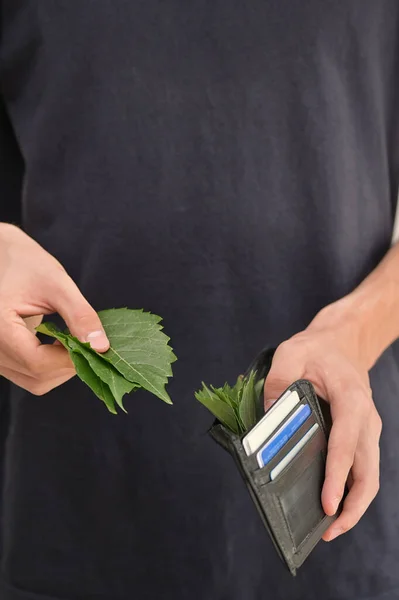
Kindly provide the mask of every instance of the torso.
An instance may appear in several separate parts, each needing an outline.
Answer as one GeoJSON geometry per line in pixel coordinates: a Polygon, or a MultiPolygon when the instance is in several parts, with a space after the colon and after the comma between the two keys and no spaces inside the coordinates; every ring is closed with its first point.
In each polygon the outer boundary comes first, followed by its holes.
{"type": "Polygon", "coordinates": [[[2,575],[17,600],[23,600],[22,590],[49,598],[240,600],[298,600],[323,597],[329,600],[399,599],[396,491],[398,487],[399,417],[395,406],[399,377],[394,351],[389,349],[372,373],[374,396],[385,422],[382,449],[382,491],[356,530],[331,545],[319,545],[294,582],[284,571],[231,461],[205,434],[212,420],[192,396],[202,379],[217,384],[236,377],[264,344],[276,345],[305,326],[321,307],[349,292],[378,263],[390,245],[399,174],[397,101],[399,5],[393,0],[302,1],[256,0],[229,2],[210,0],[40,2],[3,0],[3,29],[0,47],[0,81],[6,105],[25,163],[22,209],[24,229],[62,262],[96,310],[117,306],[142,307],[162,315],[179,360],[169,390],[175,402],[173,409],[139,392],[125,403],[130,414],[113,418],[77,379],[39,399],[15,387],[12,392],[11,432],[8,440],[2,575]]]}

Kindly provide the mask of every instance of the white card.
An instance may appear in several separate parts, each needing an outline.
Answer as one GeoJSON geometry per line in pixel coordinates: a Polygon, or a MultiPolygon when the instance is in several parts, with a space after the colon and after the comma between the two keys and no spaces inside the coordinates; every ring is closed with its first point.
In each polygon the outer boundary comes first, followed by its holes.
{"type": "Polygon", "coordinates": [[[288,390],[271,408],[264,416],[243,439],[243,446],[247,456],[253,454],[266,440],[274,431],[283,420],[300,401],[299,395],[296,391],[292,392],[288,390]]]}

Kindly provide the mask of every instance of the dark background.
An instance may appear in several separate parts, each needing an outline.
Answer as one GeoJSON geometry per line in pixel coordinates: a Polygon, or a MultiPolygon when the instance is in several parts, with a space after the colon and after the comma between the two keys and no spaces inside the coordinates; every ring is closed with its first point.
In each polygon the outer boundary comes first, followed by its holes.
{"type": "MultiPolygon", "coordinates": [[[[21,196],[23,165],[23,160],[18,148],[18,146],[7,116],[3,103],[0,96],[0,188],[1,192],[0,201],[0,221],[21,224],[21,196]]],[[[0,485],[3,481],[3,470],[5,446],[7,435],[9,416],[9,382],[0,376],[0,485]]],[[[1,279],[0,281],[0,293],[1,291],[1,279]]]]}

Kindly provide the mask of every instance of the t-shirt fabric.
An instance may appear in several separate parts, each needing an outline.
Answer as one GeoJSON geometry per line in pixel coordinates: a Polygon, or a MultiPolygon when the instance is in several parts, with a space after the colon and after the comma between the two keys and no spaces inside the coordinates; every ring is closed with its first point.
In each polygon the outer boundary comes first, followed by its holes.
{"type": "Polygon", "coordinates": [[[178,358],[169,389],[174,407],[140,391],[126,399],[127,415],[112,416],[77,377],[40,398],[12,385],[4,460],[0,599],[7,600],[320,600],[392,600],[399,598],[399,467],[398,357],[390,347],[370,373],[375,401],[385,424],[381,444],[381,492],[356,528],[331,544],[321,543],[293,579],[276,554],[232,460],[206,433],[213,418],[192,396],[202,380],[215,384],[234,380],[264,345],[277,345],[306,326],[320,308],[348,293],[377,265],[390,246],[399,179],[399,4],[394,0],[230,0],[51,0],[0,0],[0,89],[8,122],[1,139],[3,157],[11,143],[16,172],[22,166],[21,193],[14,195],[0,178],[1,210],[18,197],[22,228],[62,263],[96,310],[121,306],[144,308],[161,315],[178,358]]]}

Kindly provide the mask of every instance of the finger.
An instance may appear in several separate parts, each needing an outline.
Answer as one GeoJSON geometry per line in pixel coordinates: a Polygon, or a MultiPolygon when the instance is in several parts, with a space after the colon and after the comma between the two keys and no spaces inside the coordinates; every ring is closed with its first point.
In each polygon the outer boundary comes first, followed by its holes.
{"type": "Polygon", "coordinates": [[[343,510],[340,516],[326,532],[323,537],[326,541],[330,541],[339,535],[352,528],[364,514],[370,504],[377,494],[379,489],[380,469],[380,453],[379,442],[381,430],[380,420],[377,414],[371,415],[367,423],[367,427],[362,430],[356,452],[354,464],[348,479],[348,484],[350,488],[350,492],[345,500],[343,510]]]}
{"type": "Polygon", "coordinates": [[[327,515],[332,515],[336,513],[339,504],[343,496],[347,479],[354,460],[359,434],[359,424],[357,420],[353,419],[348,419],[346,414],[342,414],[334,420],[329,439],[325,476],[325,480],[322,492],[322,505],[327,515]]]}
{"type": "Polygon", "coordinates": [[[38,377],[47,373],[56,373],[57,371],[74,368],[68,352],[62,346],[58,347],[53,344],[40,344],[39,340],[27,327],[23,319],[15,313],[8,320],[0,319],[0,338],[2,341],[2,354],[1,359],[3,367],[8,368],[29,376],[38,377]]]}
{"type": "Polygon", "coordinates": [[[33,361],[37,360],[41,366],[37,368],[39,374],[43,372],[48,373],[56,373],[59,371],[75,369],[69,353],[62,345],[58,346],[54,344],[40,344],[36,349],[35,356],[31,356],[33,361]]]}
{"type": "Polygon", "coordinates": [[[330,541],[348,531],[355,526],[366,511],[378,492],[378,485],[374,484],[376,479],[378,482],[378,473],[375,472],[370,474],[364,479],[355,480],[351,489],[344,502],[343,510],[341,514],[338,518],[323,535],[324,541],[330,541]]]}
{"type": "Polygon", "coordinates": [[[329,438],[325,477],[322,494],[322,504],[327,515],[334,515],[343,496],[348,476],[353,464],[362,424],[362,416],[361,403],[358,398],[359,390],[352,391],[351,385],[346,385],[342,382],[334,388],[329,388],[329,396],[333,423],[329,438]]]}
{"type": "Polygon", "coordinates": [[[270,370],[266,378],[264,388],[264,397],[265,411],[269,408],[293,382],[301,378],[303,374],[302,362],[299,356],[293,357],[285,343],[279,346],[274,356],[270,370]],[[286,359],[289,353],[290,359],[286,359]]]}
{"type": "Polygon", "coordinates": [[[328,443],[325,481],[323,486],[322,499],[323,508],[328,516],[336,513],[339,504],[343,496],[347,479],[355,459],[355,455],[361,429],[364,423],[365,414],[365,407],[369,405],[369,398],[365,396],[362,386],[353,378],[353,374],[350,372],[333,381],[326,381],[327,396],[330,402],[332,419],[333,423],[328,443]]]}
{"type": "Polygon", "coordinates": [[[333,423],[329,439],[326,466],[325,480],[322,493],[322,504],[327,515],[334,515],[343,496],[348,476],[354,462],[359,438],[370,404],[370,400],[362,386],[354,378],[351,372],[332,382],[326,381],[327,396],[330,402],[332,419],[333,423]]]}
{"type": "Polygon", "coordinates": [[[109,348],[109,342],[99,317],[95,310],[91,307],[74,282],[67,273],[61,271],[61,276],[55,281],[54,297],[51,302],[56,310],[63,318],[72,334],[80,340],[84,342],[89,342],[92,348],[99,352],[106,352],[109,348]]]}
{"type": "Polygon", "coordinates": [[[275,402],[276,402],[277,398],[268,398],[270,399],[265,399],[264,404],[264,406],[265,412],[272,407],[275,402]]]}
{"type": "Polygon", "coordinates": [[[71,369],[65,370],[63,374],[60,372],[55,376],[39,379],[29,376],[13,370],[2,367],[1,370],[1,375],[16,385],[35,395],[40,396],[63,384],[76,375],[75,371],[71,369]]]}

